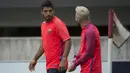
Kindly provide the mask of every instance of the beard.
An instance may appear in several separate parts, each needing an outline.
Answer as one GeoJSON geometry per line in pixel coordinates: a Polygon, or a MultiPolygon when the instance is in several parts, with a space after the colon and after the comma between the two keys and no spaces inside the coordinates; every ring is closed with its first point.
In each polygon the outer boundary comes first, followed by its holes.
{"type": "Polygon", "coordinates": [[[48,17],[44,17],[45,21],[47,21],[48,22],[52,20],[53,16],[46,16],[48,17]]]}

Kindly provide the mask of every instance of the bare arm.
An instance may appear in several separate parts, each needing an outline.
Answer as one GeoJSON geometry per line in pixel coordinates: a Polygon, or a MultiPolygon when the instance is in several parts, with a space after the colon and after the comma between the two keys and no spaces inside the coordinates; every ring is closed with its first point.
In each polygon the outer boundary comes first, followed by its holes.
{"type": "Polygon", "coordinates": [[[62,56],[63,56],[60,63],[59,68],[58,68],[60,72],[61,70],[61,72],[65,70],[66,70],[66,61],[70,51],[71,45],[71,39],[69,39],[65,41],[65,46],[64,51],[62,56]]]}
{"type": "Polygon", "coordinates": [[[63,56],[63,58],[67,59],[66,58],[68,57],[71,47],[71,45],[72,43],[70,38],[69,40],[65,41],[65,46],[63,56]]]}
{"type": "Polygon", "coordinates": [[[35,70],[35,66],[37,62],[37,61],[41,56],[44,52],[43,45],[41,44],[35,56],[32,61],[31,61],[29,65],[29,69],[30,71],[34,71],[35,70]]]}
{"type": "Polygon", "coordinates": [[[42,55],[44,52],[43,45],[41,44],[33,60],[37,61],[42,55]]]}

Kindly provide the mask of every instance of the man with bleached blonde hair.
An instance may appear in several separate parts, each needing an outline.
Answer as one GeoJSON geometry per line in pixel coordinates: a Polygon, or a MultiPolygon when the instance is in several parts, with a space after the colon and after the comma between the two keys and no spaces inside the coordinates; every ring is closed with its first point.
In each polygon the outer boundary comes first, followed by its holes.
{"type": "Polygon", "coordinates": [[[101,65],[102,67],[101,62],[101,52],[100,39],[100,35],[98,30],[96,26],[92,24],[91,20],[90,19],[90,13],[89,9],[83,6],[77,6],[75,9],[76,14],[75,15],[75,19],[79,24],[82,29],[81,37],[80,48],[80,49],[77,55],[76,54],[69,68],[68,69],[69,72],[71,72],[75,70],[78,65],[82,66],[81,67],[81,73],[102,73],[102,71],[101,67],[102,69],[101,65]]]}

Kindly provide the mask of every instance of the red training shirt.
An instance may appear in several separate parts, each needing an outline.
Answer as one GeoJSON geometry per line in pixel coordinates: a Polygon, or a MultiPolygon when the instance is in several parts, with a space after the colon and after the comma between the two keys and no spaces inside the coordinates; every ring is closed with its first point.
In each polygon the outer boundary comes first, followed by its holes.
{"type": "MultiPolygon", "coordinates": [[[[46,69],[48,70],[50,68],[56,68],[56,70],[59,66],[60,62],[61,61],[64,50],[65,41],[69,40],[70,38],[70,36],[67,29],[65,24],[63,24],[65,23],[61,21],[58,17],[54,16],[50,22],[43,22],[41,26],[42,44],[43,42],[44,48],[43,46],[44,50],[44,51],[46,59],[46,69]]],[[[68,66],[68,61],[66,61],[67,66],[66,64],[67,68],[68,66]]]]}

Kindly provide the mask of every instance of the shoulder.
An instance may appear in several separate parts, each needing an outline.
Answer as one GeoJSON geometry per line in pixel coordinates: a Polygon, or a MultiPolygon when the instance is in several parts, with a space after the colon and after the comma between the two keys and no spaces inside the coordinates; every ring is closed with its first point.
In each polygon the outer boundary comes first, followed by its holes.
{"type": "Polygon", "coordinates": [[[99,37],[100,35],[98,28],[94,25],[92,24],[90,28],[88,28],[87,32],[86,30],[86,35],[89,35],[99,37]]]}
{"type": "Polygon", "coordinates": [[[41,24],[41,28],[43,28],[46,23],[44,20],[41,24]]]}
{"type": "Polygon", "coordinates": [[[86,35],[96,35],[96,29],[95,31],[96,27],[96,26],[92,24],[87,28],[86,35]]]}
{"type": "Polygon", "coordinates": [[[46,22],[44,20],[41,24],[41,26],[46,24],[46,22]]]}
{"type": "Polygon", "coordinates": [[[64,26],[65,24],[61,19],[55,16],[54,24],[58,27],[59,26],[64,26]]]}

